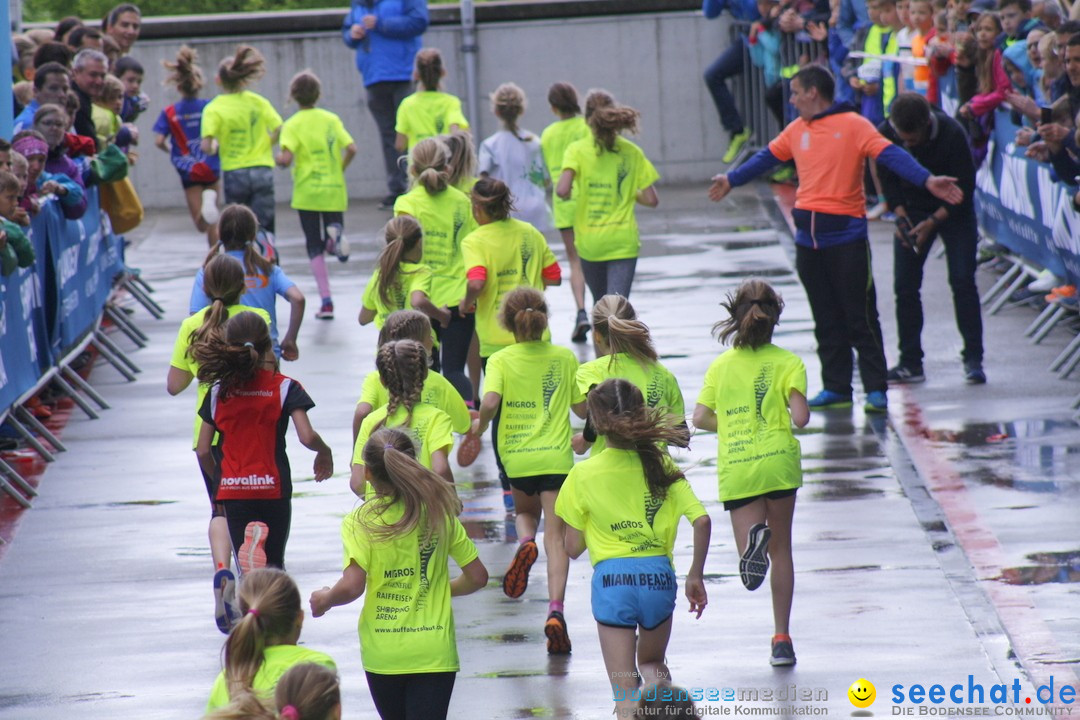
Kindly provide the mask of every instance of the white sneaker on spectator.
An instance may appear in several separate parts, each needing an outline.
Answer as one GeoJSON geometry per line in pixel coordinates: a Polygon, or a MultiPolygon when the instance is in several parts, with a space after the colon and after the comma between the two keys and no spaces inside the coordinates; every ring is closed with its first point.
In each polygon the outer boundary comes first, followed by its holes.
{"type": "Polygon", "coordinates": [[[217,207],[217,192],[211,188],[205,188],[202,194],[202,204],[201,215],[203,220],[210,225],[216,224],[219,218],[219,211],[217,207]]]}
{"type": "Polygon", "coordinates": [[[1029,291],[1045,293],[1062,284],[1063,282],[1048,270],[1043,270],[1027,287],[1029,291]]]}

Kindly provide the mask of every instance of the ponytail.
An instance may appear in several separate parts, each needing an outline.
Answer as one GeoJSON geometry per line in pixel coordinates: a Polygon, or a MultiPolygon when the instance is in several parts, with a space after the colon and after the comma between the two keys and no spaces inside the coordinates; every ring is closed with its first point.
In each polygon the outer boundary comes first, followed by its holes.
{"type": "Polygon", "coordinates": [[[614,151],[617,138],[620,132],[625,130],[635,134],[638,130],[638,122],[640,118],[640,113],[632,108],[618,105],[611,105],[597,108],[588,119],[588,123],[593,133],[596,144],[599,150],[614,151]]]}
{"type": "Polygon", "coordinates": [[[243,266],[235,259],[226,255],[217,255],[209,259],[204,267],[203,284],[204,293],[211,301],[201,326],[192,332],[188,339],[189,345],[188,354],[193,357],[192,351],[195,346],[209,341],[212,335],[219,332],[229,317],[227,308],[237,304],[246,287],[243,266]]]}
{"type": "Polygon", "coordinates": [[[442,58],[440,52],[434,48],[427,48],[417,52],[415,60],[415,70],[420,83],[425,91],[438,91],[444,71],[442,58]]]}
{"type": "Polygon", "coordinates": [[[374,432],[361,452],[365,467],[374,479],[377,494],[391,498],[389,502],[376,507],[374,517],[381,518],[386,509],[400,502],[405,510],[400,519],[392,523],[370,523],[367,528],[376,538],[389,539],[405,535],[420,527],[422,537],[425,541],[435,537],[446,538],[449,522],[461,512],[462,507],[453,485],[418,462],[414,443],[408,434],[399,428],[383,428],[374,432]]]}
{"type": "Polygon", "coordinates": [[[514,210],[511,193],[507,185],[500,180],[489,176],[479,179],[471,191],[471,199],[474,206],[479,208],[493,221],[499,221],[507,219],[514,210]]]}
{"type": "Polygon", "coordinates": [[[778,324],[784,305],[782,298],[767,282],[757,279],[744,281],[734,292],[729,293],[722,305],[729,314],[729,317],[716,323],[711,332],[724,344],[733,336],[732,347],[756,349],[772,341],[774,327],[778,324]]]}
{"type": "Polygon", "coordinates": [[[518,120],[525,111],[527,103],[524,91],[514,83],[503,83],[490,96],[493,112],[503,123],[506,129],[518,136],[518,120]]]}
{"type": "Polygon", "coordinates": [[[233,627],[223,649],[225,677],[230,697],[251,691],[254,678],[262,664],[265,650],[269,642],[283,639],[295,632],[301,611],[300,595],[297,585],[286,572],[273,568],[259,568],[244,575],[237,594],[242,617],[233,627]]]}
{"type": "Polygon", "coordinates": [[[418,342],[410,340],[399,340],[386,343],[379,347],[376,357],[376,365],[382,383],[387,390],[389,398],[385,417],[377,427],[381,427],[392,414],[400,407],[405,407],[407,412],[404,425],[411,424],[413,409],[421,402],[423,387],[428,374],[427,354],[423,346],[418,342]]]}
{"type": "Polygon", "coordinates": [[[457,188],[464,182],[472,179],[475,173],[476,159],[476,154],[471,134],[459,129],[441,137],[449,151],[449,184],[457,188]]]}
{"type": "Polygon", "coordinates": [[[189,98],[197,96],[204,84],[203,74],[198,64],[198,52],[187,45],[182,45],[178,52],[174,61],[163,60],[162,64],[168,72],[165,83],[175,85],[178,91],[185,97],[189,98]]]}
{"type": "Polygon", "coordinates": [[[218,223],[219,240],[210,250],[207,257],[207,262],[222,250],[229,251],[243,250],[244,256],[244,267],[246,276],[261,274],[268,276],[272,271],[273,265],[256,250],[255,243],[258,227],[258,221],[253,211],[246,206],[234,203],[228,205],[221,211],[218,223]]]}
{"type": "Polygon", "coordinates": [[[690,443],[686,426],[677,426],[671,422],[671,418],[660,410],[647,408],[641,392],[636,386],[624,379],[608,379],[591,390],[587,398],[589,419],[598,434],[606,437],[608,444],[631,448],[639,455],[650,495],[657,500],[665,500],[668,487],[684,477],[664,449],[667,444],[685,448],[690,443]]]}
{"type": "Polygon", "coordinates": [[[548,310],[543,293],[531,287],[521,286],[511,291],[504,297],[499,316],[502,323],[518,340],[524,342],[541,340],[548,327],[548,310]]]}
{"type": "Polygon", "coordinates": [[[399,278],[401,272],[400,265],[404,256],[411,251],[422,239],[422,232],[420,224],[414,217],[407,215],[399,215],[388,222],[384,228],[386,246],[380,254],[377,261],[379,271],[378,294],[383,303],[388,306],[394,306],[392,291],[400,285],[399,278]]]}
{"type": "Polygon", "coordinates": [[[581,114],[581,110],[576,89],[572,84],[564,82],[553,83],[549,90],[547,98],[550,105],[563,115],[574,116],[581,114]]]}
{"type": "Polygon", "coordinates": [[[610,349],[609,364],[613,362],[616,354],[624,353],[643,365],[651,365],[658,362],[658,355],[653,344],[648,327],[637,318],[633,307],[627,299],[619,295],[605,295],[595,305],[592,312],[593,330],[604,338],[610,349]]]}
{"type": "Polygon", "coordinates": [[[414,179],[414,183],[422,186],[430,195],[436,195],[446,190],[450,183],[450,176],[448,170],[450,152],[445,143],[437,138],[426,138],[415,145],[411,152],[410,173],[414,179]]]}
{"type": "Polygon", "coordinates": [[[212,335],[206,341],[193,345],[192,354],[198,365],[198,379],[200,383],[217,384],[219,388],[219,397],[224,400],[231,396],[235,389],[253,381],[264,357],[273,349],[268,326],[264,319],[253,312],[246,311],[229,318],[222,334],[212,335]]]}
{"type": "Polygon", "coordinates": [[[265,60],[261,53],[253,47],[246,45],[239,45],[234,56],[223,59],[218,68],[218,76],[224,89],[229,92],[236,92],[260,78],[265,73],[265,60]]]}

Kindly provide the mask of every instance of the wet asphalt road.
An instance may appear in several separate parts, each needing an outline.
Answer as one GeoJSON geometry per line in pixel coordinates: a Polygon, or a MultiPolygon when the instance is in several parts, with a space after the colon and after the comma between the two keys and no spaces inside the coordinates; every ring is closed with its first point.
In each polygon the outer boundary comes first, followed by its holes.
{"type": "MultiPolygon", "coordinates": [[[[958,682],[1022,684],[1019,704],[1049,677],[1075,686],[1080,652],[1080,532],[1076,525],[1078,429],[1068,409],[1077,384],[1056,379],[1044,369],[1068,337],[1059,329],[1037,348],[1019,337],[1033,313],[1027,308],[1008,309],[987,321],[987,387],[967,387],[962,381],[943,261],[927,265],[927,384],[892,392],[889,421],[854,410],[816,414],[801,435],[805,484],[799,496],[794,528],[796,587],[792,632],[799,663],[791,670],[768,666],[771,613],[767,586],[752,594],[742,589],[730,526],[716,498],[715,437],[701,435],[679,459],[714,520],[708,572],[709,606],[701,620],[691,618],[681,597],[668,656],[676,683],[692,687],[812,694],[817,701],[704,701],[704,711],[851,715],[847,686],[863,676],[877,686],[876,716],[891,714],[890,686],[958,682]]],[[[98,365],[92,381],[114,406],[97,422],[73,415],[62,437],[70,450],[47,470],[35,508],[19,517],[17,536],[0,561],[0,718],[198,718],[219,665],[222,637],[213,624],[205,492],[189,444],[194,391],[172,399],[163,390],[169,355],[205,247],[183,212],[151,216],[128,257],[154,286],[168,317],[154,322],[140,309],[135,316],[152,341],[132,357],[144,372],[130,385],[106,365],[98,365]]],[[[590,567],[584,559],[571,564],[566,613],[575,652],[567,659],[546,656],[542,628],[547,609],[542,555],[523,600],[505,599],[497,584],[514,550],[513,526],[504,514],[489,447],[474,466],[454,472],[466,506],[463,519],[493,577],[490,588],[454,602],[462,666],[451,707],[451,718],[608,717],[611,703],[588,602],[590,567]]],[[[692,409],[706,367],[719,348],[708,334],[723,294],[747,275],[764,275],[780,289],[787,304],[775,341],[804,357],[811,395],[820,388],[810,315],[770,198],[746,187],[721,206],[709,205],[703,187],[662,189],[660,210],[639,212],[646,241],[632,298],[692,409]]],[[[338,319],[322,323],[310,317],[318,302],[295,216],[285,206],[277,209],[284,266],[308,297],[308,314],[300,336],[301,359],[282,370],[302,381],[316,402],[311,421],[335,451],[336,475],[318,486],[310,479],[311,454],[289,437],[296,492],[287,563],[303,594],[336,580],[340,565],[339,521],[355,502],[347,486],[351,414],[363,375],[372,366],[376,332],[354,322],[385,215],[356,202],[345,224],[355,247],[350,263],[331,267],[338,319]]],[[[301,643],[334,656],[342,674],[345,718],[376,718],[364,681],[356,634],[359,603],[305,623],[301,643]]],[[[878,228],[874,238],[875,268],[888,354],[895,359],[888,232],[878,228]]],[[[568,338],[574,313],[567,285],[548,292],[556,342],[568,338]]],[[[692,535],[685,525],[676,546],[676,570],[686,573],[692,535]]],[[[575,346],[582,360],[591,358],[591,347],[575,346]]],[[[983,271],[983,288],[996,277],[983,271]]]]}

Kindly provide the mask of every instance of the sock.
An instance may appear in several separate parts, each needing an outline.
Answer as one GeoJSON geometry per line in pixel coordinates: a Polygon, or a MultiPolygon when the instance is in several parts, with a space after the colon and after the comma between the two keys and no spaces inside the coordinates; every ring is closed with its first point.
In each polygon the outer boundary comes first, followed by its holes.
{"type": "Polygon", "coordinates": [[[534,536],[530,536],[528,537],[524,537],[519,539],[519,544],[523,544],[530,541],[535,541],[535,537],[534,536]]]}
{"type": "Polygon", "coordinates": [[[563,613],[564,609],[564,603],[561,601],[549,601],[549,614],[552,612],[556,612],[563,613]]]}
{"type": "Polygon", "coordinates": [[[320,296],[323,297],[330,297],[331,295],[329,282],[325,259],[324,255],[321,254],[310,260],[311,268],[317,284],[320,296]]]}
{"type": "Polygon", "coordinates": [[[225,565],[222,563],[217,563],[217,570],[220,570],[225,569],[225,565]]]}

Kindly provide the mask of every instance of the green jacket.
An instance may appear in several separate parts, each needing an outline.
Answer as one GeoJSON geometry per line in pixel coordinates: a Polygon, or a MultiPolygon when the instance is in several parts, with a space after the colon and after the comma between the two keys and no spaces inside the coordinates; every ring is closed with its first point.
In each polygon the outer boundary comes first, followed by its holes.
{"type": "Polygon", "coordinates": [[[7,235],[6,244],[0,252],[0,274],[6,277],[12,273],[18,267],[24,268],[33,265],[35,261],[35,256],[32,245],[21,226],[6,219],[0,218],[0,227],[7,235]]]}

